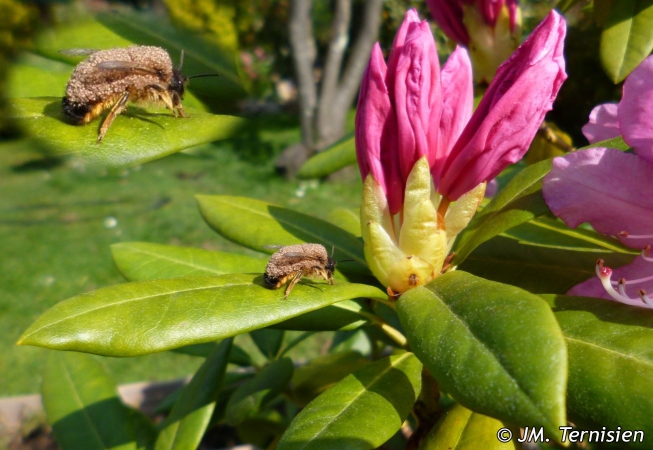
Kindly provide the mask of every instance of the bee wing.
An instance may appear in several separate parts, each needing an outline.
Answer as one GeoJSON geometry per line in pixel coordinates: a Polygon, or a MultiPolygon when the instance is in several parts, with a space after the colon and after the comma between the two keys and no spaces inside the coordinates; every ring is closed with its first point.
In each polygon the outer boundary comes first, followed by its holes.
{"type": "Polygon", "coordinates": [[[281,245],[266,245],[261,247],[262,249],[271,250],[277,250],[285,246],[281,245]]]}
{"type": "Polygon", "coordinates": [[[141,74],[148,75],[158,75],[156,71],[145,68],[136,63],[128,61],[105,61],[98,63],[96,67],[103,70],[115,70],[141,74]]]}
{"type": "Polygon", "coordinates": [[[65,49],[59,50],[59,53],[63,55],[70,56],[87,56],[97,52],[101,50],[96,49],[78,48],[73,48],[71,49],[65,49]]]}
{"type": "Polygon", "coordinates": [[[303,253],[297,252],[288,252],[283,254],[284,257],[293,258],[300,258],[304,259],[309,260],[321,261],[318,257],[309,256],[303,253]]]}

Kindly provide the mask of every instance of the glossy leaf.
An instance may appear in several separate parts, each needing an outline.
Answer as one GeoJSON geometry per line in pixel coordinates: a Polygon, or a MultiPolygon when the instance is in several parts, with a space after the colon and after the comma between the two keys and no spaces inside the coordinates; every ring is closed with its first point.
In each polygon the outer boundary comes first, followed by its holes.
{"type": "Polygon", "coordinates": [[[337,142],[316,154],[303,164],[296,176],[299,178],[321,178],[329,175],[345,167],[355,164],[357,163],[354,137],[353,133],[346,136],[337,142]]]}
{"type": "Polygon", "coordinates": [[[405,353],[381,359],[360,369],[349,375],[307,405],[295,418],[277,445],[277,450],[327,450],[372,449],[378,447],[398,431],[420,393],[422,363],[411,353],[405,353]]]}
{"type": "Polygon", "coordinates": [[[114,261],[121,273],[130,281],[140,281],[178,277],[218,275],[232,273],[264,273],[267,260],[248,256],[223,252],[211,251],[189,247],[181,247],[141,242],[126,242],[111,245],[111,250],[114,261]]]}
{"type": "Polygon", "coordinates": [[[613,138],[587,145],[587,146],[577,149],[577,151],[586,149],[604,147],[617,149],[623,151],[627,151],[632,148],[622,140],[624,139],[620,136],[613,138]]]}
{"type": "Polygon", "coordinates": [[[490,203],[477,213],[469,224],[458,237],[453,248],[455,255],[452,265],[456,266],[462,263],[476,247],[493,237],[513,227],[529,221],[536,217],[546,214],[549,210],[542,196],[541,189],[541,180],[549,172],[551,165],[551,160],[546,160],[527,167],[514,176],[508,184],[494,197],[490,203]]]}
{"type": "Polygon", "coordinates": [[[170,414],[161,425],[161,429],[155,444],[154,450],[192,449],[198,448],[200,442],[209,423],[214,410],[217,398],[223,382],[233,337],[223,341],[219,344],[214,344],[214,349],[187,385],[182,388],[178,398],[170,414]]]}
{"type": "Polygon", "coordinates": [[[600,50],[601,62],[607,74],[615,84],[624,80],[653,50],[653,3],[649,0],[621,0],[614,2],[606,21],[601,37],[600,50]]]}
{"type": "Polygon", "coordinates": [[[567,353],[563,336],[548,305],[537,296],[515,287],[485,280],[461,271],[443,274],[427,285],[406,291],[397,301],[397,310],[412,349],[444,390],[465,407],[479,413],[522,426],[538,423],[553,437],[558,436],[558,427],[566,424],[565,401],[567,374],[567,353]]]}
{"type": "Polygon", "coordinates": [[[350,233],[332,224],[320,219],[261,201],[242,197],[197,195],[197,197],[202,215],[209,225],[220,234],[228,239],[254,250],[275,253],[275,249],[263,248],[272,245],[287,245],[305,243],[318,243],[323,245],[330,251],[335,246],[335,260],[351,259],[355,261],[340,264],[337,269],[346,272],[369,274],[365,261],[362,242],[350,233]]]}
{"type": "Polygon", "coordinates": [[[370,323],[370,315],[373,314],[370,308],[355,300],[346,300],[324,308],[295,317],[274,325],[271,327],[285,330],[306,331],[324,331],[353,330],[370,323]]]}
{"type": "Polygon", "coordinates": [[[424,439],[419,448],[421,450],[505,450],[522,448],[516,444],[519,435],[515,433],[511,442],[503,443],[497,439],[497,431],[506,426],[501,421],[472,411],[459,404],[456,404],[443,414],[434,427],[424,439]]]}
{"type": "Polygon", "coordinates": [[[548,245],[534,245],[528,242],[521,243],[517,240],[503,236],[497,236],[479,246],[458,268],[487,279],[516,286],[534,293],[565,293],[574,286],[594,276],[596,261],[599,257],[605,259],[609,267],[618,267],[630,263],[634,257],[630,254],[604,250],[599,252],[595,249],[585,251],[574,248],[555,247],[548,245]]]}
{"type": "Polygon", "coordinates": [[[20,339],[19,344],[85,352],[111,356],[133,356],[181,347],[187,345],[219,340],[273,324],[344,300],[360,297],[383,298],[384,293],[378,289],[367,285],[341,283],[331,286],[325,283],[298,283],[288,298],[283,300],[283,291],[264,289],[261,275],[231,274],[212,277],[180,278],[129,283],[108,287],[74,297],[54,306],[33,323],[20,339]]]}
{"type": "Polygon", "coordinates": [[[604,254],[607,252],[626,253],[633,255],[640,253],[625,246],[615,239],[598,233],[593,230],[580,228],[572,229],[568,227],[560,220],[547,217],[540,217],[506,231],[502,235],[518,240],[521,244],[565,250],[585,252],[592,252],[604,254]]]}
{"type": "Polygon", "coordinates": [[[131,107],[124,113],[117,117],[101,143],[96,142],[99,127],[102,119],[98,119],[86,125],[69,125],[63,115],[60,97],[35,97],[9,100],[12,110],[11,115],[28,134],[50,145],[56,154],[80,157],[87,164],[104,167],[117,167],[132,166],[167,156],[193,146],[231,137],[244,124],[244,120],[236,117],[215,115],[189,109],[187,118],[175,118],[169,110],[159,109],[146,110],[139,107],[131,107]]]}
{"type": "Polygon", "coordinates": [[[265,328],[261,329],[250,331],[250,336],[260,351],[267,359],[272,360],[278,355],[285,334],[283,330],[265,328]]]}
{"type": "Polygon", "coordinates": [[[361,234],[360,219],[360,212],[344,208],[337,208],[329,212],[327,219],[335,225],[347,231],[353,235],[360,238],[361,234]]]}
{"type": "Polygon", "coordinates": [[[47,416],[48,422],[52,427],[58,443],[62,449],[137,449],[136,435],[130,411],[120,400],[114,383],[104,369],[89,356],[77,353],[59,352],[50,352],[43,378],[42,393],[44,406],[47,416]]]}
{"type": "Polygon", "coordinates": [[[347,351],[336,353],[330,353],[326,355],[315,358],[307,363],[307,364],[296,369],[292,379],[293,387],[293,400],[301,406],[304,406],[338,382],[343,378],[353,372],[368,364],[370,362],[356,351],[347,351]]]}
{"type": "MultiPolygon", "coordinates": [[[[588,429],[599,430],[604,427],[609,430],[642,430],[645,436],[653,435],[653,423],[651,416],[653,405],[653,311],[624,305],[612,301],[592,298],[547,295],[542,297],[549,302],[564,334],[569,352],[568,404],[570,421],[584,425],[588,429]]],[[[635,448],[650,448],[650,443],[646,442],[631,446],[635,448]]]]}
{"type": "Polygon", "coordinates": [[[237,388],[228,401],[225,413],[226,422],[234,426],[255,414],[266,406],[281,393],[291,379],[293,371],[293,363],[291,359],[287,358],[282,358],[271,363],[253,377],[237,388]]]}

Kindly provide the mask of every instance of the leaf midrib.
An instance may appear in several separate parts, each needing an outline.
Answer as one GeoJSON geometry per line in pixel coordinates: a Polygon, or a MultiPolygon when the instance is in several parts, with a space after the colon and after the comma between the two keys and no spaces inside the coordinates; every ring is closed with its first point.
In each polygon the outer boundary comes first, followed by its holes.
{"type": "Polygon", "coordinates": [[[222,285],[205,286],[197,288],[166,292],[147,296],[128,299],[113,303],[103,305],[90,309],[88,309],[73,315],[67,316],[59,320],[46,324],[46,325],[36,329],[30,333],[25,335],[19,340],[19,344],[36,333],[65,321],[90,313],[92,313],[106,308],[110,308],[115,306],[142,300],[147,299],[153,299],[173,294],[190,292],[220,288],[225,287],[252,285],[252,283],[242,282],[244,283],[220,284],[222,285]]]}

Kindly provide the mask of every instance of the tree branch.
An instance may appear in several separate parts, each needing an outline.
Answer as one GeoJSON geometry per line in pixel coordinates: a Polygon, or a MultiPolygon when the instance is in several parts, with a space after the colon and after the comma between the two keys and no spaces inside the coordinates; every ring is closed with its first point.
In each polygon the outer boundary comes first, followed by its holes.
{"type": "Polygon", "coordinates": [[[306,0],[291,0],[291,7],[289,20],[290,42],[292,50],[292,55],[298,82],[300,113],[300,120],[302,132],[302,143],[308,152],[312,152],[314,145],[313,129],[314,123],[314,117],[317,101],[317,92],[313,68],[316,57],[316,48],[313,35],[311,13],[312,1],[306,0]]]}
{"type": "Polygon", "coordinates": [[[320,102],[318,106],[316,126],[317,125],[318,137],[317,147],[330,144],[330,124],[333,120],[332,113],[332,105],[338,89],[338,83],[344,56],[349,40],[349,28],[351,20],[351,0],[336,0],[336,7],[332,24],[331,36],[325,63],[321,89],[320,92],[320,102]]]}
{"type": "Polygon", "coordinates": [[[333,111],[344,116],[353,102],[358,90],[364,70],[368,63],[370,54],[372,47],[377,39],[381,20],[381,13],[383,4],[383,0],[367,0],[366,2],[363,22],[357,38],[351,51],[333,102],[333,111]]]}

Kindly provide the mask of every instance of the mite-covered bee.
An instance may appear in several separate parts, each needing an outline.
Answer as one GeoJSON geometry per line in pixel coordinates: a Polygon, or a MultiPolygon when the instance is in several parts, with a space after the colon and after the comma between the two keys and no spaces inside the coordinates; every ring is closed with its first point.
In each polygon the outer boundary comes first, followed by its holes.
{"type": "Polygon", "coordinates": [[[129,102],[144,102],[161,103],[173,112],[175,117],[185,117],[182,102],[186,83],[191,78],[210,75],[199,75],[192,77],[186,77],[180,72],[183,61],[183,51],[179,67],[174,67],[168,53],[159,46],[136,46],[103,50],[74,49],[61,52],[70,55],[90,55],[87,59],[79,63],[74,70],[66,87],[66,92],[62,102],[63,111],[68,120],[75,125],[87,124],[109,108],[110,110],[100,127],[97,142],[101,141],[115,118],[127,108],[129,102]]]}
{"type": "Polygon", "coordinates": [[[267,265],[264,280],[267,287],[271,289],[277,289],[287,283],[284,298],[288,297],[294,286],[303,276],[322,277],[332,285],[334,284],[333,274],[336,264],[343,261],[336,261],[328,254],[326,249],[323,245],[312,243],[284,246],[266,246],[266,248],[280,248],[277,252],[272,255],[267,265]]]}

